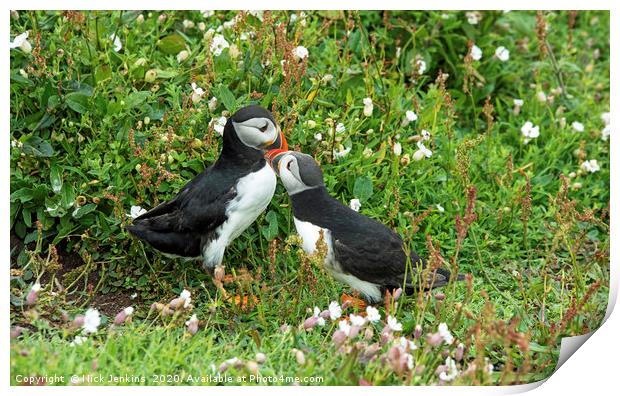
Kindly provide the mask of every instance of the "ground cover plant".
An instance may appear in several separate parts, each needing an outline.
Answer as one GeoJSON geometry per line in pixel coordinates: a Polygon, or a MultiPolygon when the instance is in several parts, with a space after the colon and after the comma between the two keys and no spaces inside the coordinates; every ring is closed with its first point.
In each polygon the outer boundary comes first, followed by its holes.
{"type": "Polygon", "coordinates": [[[556,366],[561,338],[597,329],[606,309],[609,283],[609,12],[507,12],[207,11],[15,11],[11,13],[10,139],[11,189],[11,384],[173,384],[478,385],[526,383],[548,377],[556,366]],[[249,102],[270,108],[292,147],[313,155],[321,165],[331,195],[393,228],[434,267],[443,266],[466,275],[466,280],[426,294],[388,296],[384,305],[364,308],[340,297],[351,290],[331,278],[321,266],[321,256],[305,256],[295,233],[288,197],[280,184],[267,211],[227,249],[224,260],[228,272],[214,280],[195,263],[166,258],[129,236],[124,228],[136,215],[166,199],[218,157],[225,118],[249,102]]]}

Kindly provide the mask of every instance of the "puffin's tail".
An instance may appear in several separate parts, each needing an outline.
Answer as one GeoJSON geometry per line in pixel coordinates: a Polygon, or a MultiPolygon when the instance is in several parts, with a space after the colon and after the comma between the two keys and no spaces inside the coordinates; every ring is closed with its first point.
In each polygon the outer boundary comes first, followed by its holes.
{"type": "Polygon", "coordinates": [[[137,238],[148,243],[154,248],[164,253],[186,257],[193,257],[198,255],[199,249],[198,240],[184,233],[168,232],[163,232],[153,229],[143,222],[139,222],[132,225],[125,226],[128,232],[137,238]]]}

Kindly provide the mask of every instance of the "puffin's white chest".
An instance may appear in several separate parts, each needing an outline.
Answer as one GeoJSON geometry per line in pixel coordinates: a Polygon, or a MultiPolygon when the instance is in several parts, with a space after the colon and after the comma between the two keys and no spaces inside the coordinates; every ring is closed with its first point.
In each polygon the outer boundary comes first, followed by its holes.
{"type": "Polygon", "coordinates": [[[277,181],[276,175],[267,163],[263,168],[245,176],[238,181],[235,188],[237,193],[235,198],[229,202],[226,211],[227,220],[216,230],[217,239],[206,245],[203,251],[205,266],[212,267],[221,263],[226,246],[236,238],[248,227],[253,223],[256,219],[266,208],[270,202],[275,191],[277,181]]]}
{"type": "Polygon", "coordinates": [[[381,297],[380,289],[377,285],[370,282],[364,281],[350,274],[345,272],[340,264],[336,259],[333,246],[333,239],[330,231],[308,222],[302,221],[294,217],[294,222],[296,229],[302,240],[302,248],[308,254],[313,254],[316,250],[316,244],[320,236],[320,231],[323,230],[324,234],[324,239],[327,245],[328,251],[324,263],[325,267],[332,275],[338,281],[348,284],[353,288],[357,290],[367,297],[371,301],[380,301],[381,297]]]}

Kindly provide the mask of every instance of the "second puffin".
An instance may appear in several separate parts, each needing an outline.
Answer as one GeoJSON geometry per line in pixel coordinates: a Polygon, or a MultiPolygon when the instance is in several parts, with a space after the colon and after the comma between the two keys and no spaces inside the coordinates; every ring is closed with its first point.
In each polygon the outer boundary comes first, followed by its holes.
{"type": "Polygon", "coordinates": [[[282,181],[291,199],[296,230],[302,239],[304,252],[314,254],[321,229],[327,246],[327,253],[324,263],[326,268],[336,279],[349,285],[361,293],[371,304],[381,301],[386,290],[392,290],[402,287],[408,294],[420,289],[429,289],[446,285],[450,279],[450,271],[439,268],[434,271],[420,271],[427,263],[414,252],[409,255],[411,265],[407,271],[407,256],[400,236],[384,225],[349,208],[330,195],[324,185],[322,170],[310,155],[292,151],[273,150],[267,153],[266,157],[282,181]]]}

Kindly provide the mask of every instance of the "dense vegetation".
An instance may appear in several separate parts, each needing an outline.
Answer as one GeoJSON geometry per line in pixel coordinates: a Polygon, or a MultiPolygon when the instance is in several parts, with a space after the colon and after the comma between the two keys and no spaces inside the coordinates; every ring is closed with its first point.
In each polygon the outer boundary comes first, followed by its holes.
{"type": "MultiPolygon", "coordinates": [[[[543,379],[554,370],[561,337],[585,333],[598,327],[606,308],[609,283],[609,12],[183,12],[23,12],[12,12],[11,23],[11,240],[11,383],[24,383],[16,375],[144,375],[144,382],[171,384],[192,384],[187,375],[216,375],[276,377],[275,383],[370,384],[510,384],[543,379]],[[198,264],[164,258],[126,233],[133,205],[148,209],[168,198],[218,156],[222,118],[248,103],[259,103],[273,111],[293,148],[312,154],[321,164],[329,191],[344,203],[359,199],[361,212],[392,227],[433,264],[469,274],[467,280],[430,293],[406,296],[379,307],[380,321],[363,323],[359,335],[332,319],[305,321],[351,290],[331,278],[314,258],[300,252],[286,193],[280,185],[268,210],[226,251],[225,297],[198,264]],[[164,304],[185,290],[191,291],[192,304],[175,310],[164,304]]],[[[354,326],[360,307],[350,306],[343,313],[354,326]]]]}

